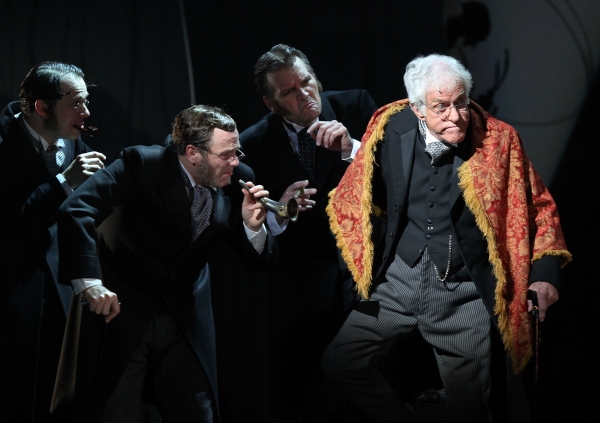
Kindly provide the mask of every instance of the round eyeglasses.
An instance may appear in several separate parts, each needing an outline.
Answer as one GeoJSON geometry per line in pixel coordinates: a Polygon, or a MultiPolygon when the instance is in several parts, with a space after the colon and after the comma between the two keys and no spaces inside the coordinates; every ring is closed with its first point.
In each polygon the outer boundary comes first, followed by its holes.
{"type": "MultiPolygon", "coordinates": [[[[245,155],[241,150],[237,149],[234,156],[229,157],[225,158],[221,155],[217,154],[212,151],[207,147],[198,147],[216,156],[222,160],[228,165],[230,165],[233,160],[236,160],[241,161],[241,159],[246,156],[245,155]]],[[[227,154],[228,155],[231,153],[227,154]]]]}
{"type": "Polygon", "coordinates": [[[427,108],[434,112],[438,117],[444,121],[448,119],[450,115],[451,109],[456,109],[459,113],[463,113],[467,111],[470,100],[466,99],[467,100],[462,100],[451,106],[445,105],[442,103],[438,104],[432,108],[432,107],[427,106],[427,108]]]}
{"type": "Polygon", "coordinates": [[[60,105],[71,108],[75,111],[79,111],[84,105],[87,109],[88,108],[90,103],[88,99],[81,101],[76,101],[70,104],[66,104],[57,102],[55,102],[55,104],[60,105]]]}

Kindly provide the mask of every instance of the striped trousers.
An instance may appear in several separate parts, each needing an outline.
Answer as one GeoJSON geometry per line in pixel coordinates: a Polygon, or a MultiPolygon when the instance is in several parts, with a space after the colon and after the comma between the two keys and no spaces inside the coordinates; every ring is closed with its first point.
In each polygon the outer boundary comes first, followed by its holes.
{"type": "Polygon", "coordinates": [[[323,360],[323,367],[328,379],[340,388],[348,400],[374,423],[401,422],[406,405],[395,393],[377,368],[378,361],[394,344],[418,329],[425,341],[433,347],[446,395],[446,417],[448,423],[475,423],[492,422],[487,402],[490,391],[490,366],[491,356],[490,341],[491,319],[465,266],[451,274],[445,283],[438,279],[433,263],[426,250],[418,264],[411,268],[398,255],[386,273],[385,281],[374,287],[370,299],[358,303],[326,351],[323,360]]]}

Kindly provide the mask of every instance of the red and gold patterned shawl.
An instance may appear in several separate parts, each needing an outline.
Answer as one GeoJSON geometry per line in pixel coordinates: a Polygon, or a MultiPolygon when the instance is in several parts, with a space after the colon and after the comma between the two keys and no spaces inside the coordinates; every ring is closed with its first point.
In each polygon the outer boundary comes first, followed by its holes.
{"type": "MultiPolygon", "coordinates": [[[[459,182],[466,204],[474,215],[479,228],[487,240],[489,257],[497,283],[495,290],[495,310],[505,347],[512,359],[515,373],[522,370],[532,354],[526,295],[531,264],[545,255],[563,256],[563,265],[572,259],[566,247],[554,201],[524,152],[517,132],[509,125],[494,118],[475,103],[470,102],[471,118],[469,128],[475,154],[458,169],[459,182]]],[[[331,191],[327,212],[342,255],[353,275],[359,294],[364,298],[368,298],[372,280],[374,246],[371,240],[370,214],[378,212],[372,203],[372,181],[375,153],[379,142],[383,140],[387,123],[392,115],[408,107],[408,100],[400,100],[380,108],[373,116],[362,139],[362,146],[336,189],[331,191]]]]}

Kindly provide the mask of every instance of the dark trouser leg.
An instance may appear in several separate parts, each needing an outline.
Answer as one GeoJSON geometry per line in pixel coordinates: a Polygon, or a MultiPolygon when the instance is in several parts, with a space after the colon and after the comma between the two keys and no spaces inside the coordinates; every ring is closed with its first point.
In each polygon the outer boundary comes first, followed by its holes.
{"type": "MultiPolygon", "coordinates": [[[[187,422],[202,423],[211,423],[216,420],[212,407],[216,407],[207,377],[192,349],[182,334],[178,331],[178,335],[157,360],[158,365],[154,373],[153,380],[154,391],[157,398],[157,406],[162,418],[162,423],[183,423],[187,422]]],[[[167,315],[169,321],[165,324],[175,325],[173,319],[167,315]]]]}
{"type": "Polygon", "coordinates": [[[449,422],[489,421],[487,402],[490,387],[489,372],[490,349],[489,344],[490,319],[465,268],[452,276],[446,286],[437,277],[426,251],[421,260],[414,268],[409,268],[398,256],[387,272],[386,281],[375,288],[370,300],[359,303],[327,350],[323,363],[327,376],[341,388],[347,398],[373,422],[401,422],[404,404],[397,397],[387,382],[377,370],[376,364],[394,341],[401,339],[417,327],[426,340],[436,348],[438,362],[447,393],[448,413],[449,422]],[[469,420],[474,413],[476,420],[469,420]]]}
{"type": "Polygon", "coordinates": [[[102,423],[143,423],[145,418],[144,391],[148,386],[152,388],[163,423],[183,422],[213,423],[213,400],[211,390],[204,372],[194,353],[169,313],[162,311],[155,316],[142,338],[140,345],[133,355],[107,405],[103,418],[102,423]]]}
{"type": "MultiPolygon", "coordinates": [[[[468,270],[464,267],[452,276],[446,284],[434,278],[425,278],[432,282],[428,290],[428,302],[423,305],[419,328],[424,338],[434,349],[446,396],[446,418],[448,423],[477,423],[492,422],[488,406],[488,401],[491,385],[490,377],[491,343],[490,337],[491,323],[489,315],[471,279],[468,270]]],[[[435,278],[435,270],[430,261],[424,260],[424,272],[431,272],[435,278]]]]}
{"type": "MultiPolygon", "coordinates": [[[[415,330],[418,322],[417,317],[420,300],[419,284],[415,280],[416,275],[409,275],[405,279],[412,283],[396,283],[396,278],[387,278],[388,282],[376,286],[369,301],[361,301],[350,314],[346,321],[326,351],[323,360],[323,367],[327,378],[342,390],[346,398],[364,414],[370,421],[379,423],[390,422],[399,422],[405,412],[406,404],[400,399],[377,369],[377,363],[386,352],[392,347],[393,343],[415,330]]],[[[401,261],[398,257],[387,273],[398,273],[403,267],[401,261]]]]}
{"type": "MultiPolygon", "coordinates": [[[[271,415],[274,421],[281,419],[292,421],[299,418],[306,422],[317,423],[323,421],[340,398],[329,398],[329,387],[325,382],[320,363],[325,350],[343,323],[346,313],[343,308],[342,293],[342,284],[347,273],[339,271],[337,262],[326,261],[322,263],[311,263],[310,272],[287,274],[284,283],[290,283],[290,297],[280,298],[288,304],[288,308],[271,315],[272,321],[280,330],[271,334],[270,362],[271,366],[271,415]],[[290,321],[282,326],[286,318],[290,321]]],[[[273,297],[272,301],[283,302],[273,297]]]]}
{"type": "Polygon", "coordinates": [[[140,341],[139,345],[132,355],[128,364],[119,382],[107,404],[101,423],[117,423],[121,422],[136,423],[143,423],[145,414],[144,405],[144,387],[149,371],[151,364],[151,360],[150,353],[152,345],[155,341],[157,329],[155,321],[156,316],[150,324],[140,341]]]}

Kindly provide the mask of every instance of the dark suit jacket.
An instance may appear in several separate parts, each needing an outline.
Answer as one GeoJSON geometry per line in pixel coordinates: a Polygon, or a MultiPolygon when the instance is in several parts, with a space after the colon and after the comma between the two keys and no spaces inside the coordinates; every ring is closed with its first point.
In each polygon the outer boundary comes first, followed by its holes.
{"type": "MultiPolygon", "coordinates": [[[[396,248],[406,222],[406,212],[411,174],[413,169],[415,149],[419,133],[416,115],[408,109],[391,117],[386,127],[384,140],[376,152],[376,162],[380,165],[375,167],[373,183],[373,203],[387,212],[387,222],[375,218],[373,234],[376,251],[373,270],[373,279],[376,284],[384,277],[387,269],[394,259],[396,248]]],[[[457,168],[472,155],[469,139],[459,143],[455,154],[450,195],[450,216],[454,237],[458,242],[463,259],[469,270],[480,295],[492,318],[497,322],[493,309],[495,304],[494,295],[496,283],[487,252],[487,244],[475,222],[475,218],[465,204],[458,182],[457,168]]],[[[561,257],[545,256],[533,264],[529,281],[546,281],[558,287],[561,257]]]]}
{"type": "MultiPolygon", "coordinates": [[[[329,222],[325,210],[328,200],[328,193],[337,185],[349,164],[341,159],[341,153],[328,150],[322,147],[316,149],[315,180],[308,186],[317,188],[317,194],[311,198],[317,202],[313,210],[301,213],[296,222],[290,222],[284,233],[277,236],[281,265],[290,270],[290,276],[303,274],[301,286],[297,294],[305,297],[301,302],[307,307],[316,311],[324,311],[329,307],[339,268],[337,248],[329,227],[329,222]]],[[[243,132],[240,138],[246,157],[244,161],[255,171],[256,183],[263,185],[270,193],[270,198],[278,200],[288,186],[297,181],[309,179],[290,143],[281,116],[271,113],[257,123],[243,132]]],[[[319,119],[324,121],[337,120],[345,125],[354,139],[360,140],[376,107],[368,92],[363,90],[321,92],[322,110],[319,119]]]]}
{"type": "MultiPolygon", "coordinates": [[[[15,116],[20,110],[19,102],[11,102],[0,114],[0,316],[3,323],[0,328],[0,397],[4,405],[16,409],[32,411],[32,405],[37,367],[38,338],[43,308],[47,317],[51,308],[56,309],[56,315],[61,316],[55,324],[64,326],[72,292],[70,287],[58,284],[58,250],[56,236],[57,211],[67,195],[55,176],[49,174],[42,159],[36,151],[15,116]],[[14,385],[16,375],[20,381],[14,385]]],[[[91,150],[79,140],[67,140],[63,149],[66,157],[61,171],[65,170],[77,155],[91,150]]],[[[2,406],[0,414],[10,417],[2,406]]]]}
{"type": "Polygon", "coordinates": [[[270,236],[261,258],[246,237],[241,221],[241,193],[233,200],[218,189],[213,198],[214,202],[210,225],[195,242],[191,242],[189,203],[176,153],[170,147],[127,147],[119,159],[80,187],[77,194],[71,197],[60,210],[59,229],[61,252],[61,275],[68,280],[85,277],[101,278],[106,287],[117,294],[121,303],[121,314],[110,323],[102,336],[105,324],[92,313],[82,311],[77,363],[59,374],[63,388],[74,380],[67,375],[76,370],[74,395],[61,393],[62,400],[55,404],[55,414],[59,415],[74,400],[76,415],[86,414],[93,396],[92,416],[100,416],[133,351],[156,310],[164,308],[170,312],[187,338],[208,377],[213,392],[217,400],[215,341],[210,281],[216,278],[240,278],[244,267],[260,270],[274,257],[274,242],[270,236]],[[95,369],[101,347],[103,356],[99,370],[95,369]],[[95,238],[96,227],[102,223],[96,243],[95,238]],[[95,380],[95,371],[102,376],[95,380]]]}

